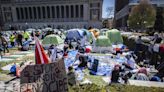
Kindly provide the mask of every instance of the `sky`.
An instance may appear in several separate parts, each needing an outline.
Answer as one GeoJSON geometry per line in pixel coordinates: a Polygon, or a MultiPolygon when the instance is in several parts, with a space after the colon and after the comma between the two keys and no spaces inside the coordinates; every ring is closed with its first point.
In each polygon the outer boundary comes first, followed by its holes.
{"type": "MultiPolygon", "coordinates": [[[[105,18],[113,17],[113,15],[111,16],[107,16],[106,8],[109,7],[113,7],[113,8],[114,10],[114,4],[114,0],[104,0],[103,3],[103,8],[102,17],[105,18]]],[[[113,12],[115,11],[113,10],[113,12]]]]}

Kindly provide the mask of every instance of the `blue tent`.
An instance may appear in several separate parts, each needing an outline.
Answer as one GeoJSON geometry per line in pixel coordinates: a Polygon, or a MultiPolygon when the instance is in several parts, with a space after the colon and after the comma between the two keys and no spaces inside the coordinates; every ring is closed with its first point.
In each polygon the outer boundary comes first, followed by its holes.
{"type": "Polygon", "coordinates": [[[68,30],[68,32],[66,36],[66,40],[72,40],[77,39],[75,40],[80,40],[82,37],[79,32],[79,29],[70,29],[72,30],[68,30]]]}

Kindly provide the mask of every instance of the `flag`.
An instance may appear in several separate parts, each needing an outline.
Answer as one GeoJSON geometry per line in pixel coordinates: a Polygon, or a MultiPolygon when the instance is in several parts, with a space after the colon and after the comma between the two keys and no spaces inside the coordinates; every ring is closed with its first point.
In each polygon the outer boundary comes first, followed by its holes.
{"type": "Polygon", "coordinates": [[[48,64],[49,63],[49,59],[44,51],[43,47],[42,46],[39,41],[39,39],[35,37],[35,56],[36,64],[48,64]]]}

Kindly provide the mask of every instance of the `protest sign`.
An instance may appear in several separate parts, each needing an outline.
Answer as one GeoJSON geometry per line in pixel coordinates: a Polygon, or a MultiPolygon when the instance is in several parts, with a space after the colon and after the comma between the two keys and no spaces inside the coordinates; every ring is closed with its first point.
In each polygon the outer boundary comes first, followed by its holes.
{"type": "Polygon", "coordinates": [[[29,65],[26,67],[25,68],[21,73],[20,90],[22,92],[66,92],[68,91],[67,80],[65,68],[64,64],[64,60],[62,59],[56,62],[48,64],[41,64],[33,65],[29,65]]]}

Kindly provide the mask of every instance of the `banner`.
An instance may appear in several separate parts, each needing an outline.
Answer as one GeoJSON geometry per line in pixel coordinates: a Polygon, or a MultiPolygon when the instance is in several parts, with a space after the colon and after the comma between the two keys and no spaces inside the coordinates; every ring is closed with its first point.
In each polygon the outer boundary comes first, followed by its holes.
{"type": "Polygon", "coordinates": [[[68,89],[67,80],[65,68],[64,61],[63,59],[62,59],[57,62],[52,63],[48,64],[29,65],[21,72],[20,90],[22,92],[68,92],[68,89]]]}

